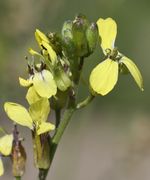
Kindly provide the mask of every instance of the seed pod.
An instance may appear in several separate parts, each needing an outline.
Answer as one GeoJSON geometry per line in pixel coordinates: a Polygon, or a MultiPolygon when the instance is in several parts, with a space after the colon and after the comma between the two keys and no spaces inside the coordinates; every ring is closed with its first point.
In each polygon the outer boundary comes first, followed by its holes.
{"type": "Polygon", "coordinates": [[[34,147],[33,145],[34,149],[34,162],[36,167],[42,169],[48,169],[50,165],[50,147],[49,138],[50,138],[48,134],[37,135],[36,133],[33,133],[33,141],[34,147]]]}
{"type": "Polygon", "coordinates": [[[25,170],[26,158],[26,154],[25,150],[20,141],[19,142],[14,144],[12,151],[12,156],[13,166],[12,170],[13,168],[13,176],[15,177],[22,176],[24,174],[25,170]]]}

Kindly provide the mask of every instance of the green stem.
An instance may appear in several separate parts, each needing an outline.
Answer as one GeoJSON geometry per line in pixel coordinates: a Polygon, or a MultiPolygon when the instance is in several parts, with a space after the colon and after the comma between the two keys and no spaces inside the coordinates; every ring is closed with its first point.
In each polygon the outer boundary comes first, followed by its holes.
{"type": "Polygon", "coordinates": [[[71,99],[68,105],[68,107],[65,112],[63,118],[60,123],[56,133],[53,138],[52,141],[51,157],[51,161],[52,161],[57,148],[59,142],[68,124],[71,119],[72,116],[75,110],[76,110],[75,102],[74,98],[73,100],[71,99]]]}
{"type": "Polygon", "coordinates": [[[80,109],[86,106],[93,100],[95,96],[94,97],[91,93],[86,99],[81,102],[77,104],[76,109],[80,109]]]}

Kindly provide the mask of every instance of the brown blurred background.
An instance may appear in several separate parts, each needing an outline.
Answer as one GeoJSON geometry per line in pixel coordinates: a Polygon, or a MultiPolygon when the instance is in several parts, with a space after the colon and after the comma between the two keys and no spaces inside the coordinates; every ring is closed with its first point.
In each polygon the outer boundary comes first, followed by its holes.
{"type": "MultiPolygon", "coordinates": [[[[108,95],[104,97],[97,97],[89,106],[75,114],[62,139],[54,160],[48,179],[57,180],[150,180],[150,114],[149,110],[150,106],[150,100],[149,96],[150,88],[149,77],[150,59],[149,55],[150,49],[150,0],[91,0],[32,0],[1,0],[0,3],[0,121],[1,123],[10,133],[12,129],[12,123],[8,119],[3,110],[3,103],[6,101],[14,101],[26,105],[24,98],[25,94],[25,90],[18,85],[18,76],[26,76],[26,68],[25,56],[28,55],[27,49],[30,47],[37,47],[34,38],[34,32],[36,27],[45,32],[53,31],[60,31],[64,20],[73,19],[76,14],[80,12],[85,14],[91,21],[95,21],[100,17],[112,17],[117,21],[118,27],[118,34],[116,44],[122,52],[133,60],[141,70],[144,80],[145,93],[141,93],[130,75],[125,76],[121,75],[118,83],[114,90],[108,95]]],[[[37,178],[37,171],[33,166],[32,149],[30,133],[28,129],[19,127],[21,134],[25,139],[24,144],[27,150],[28,155],[26,171],[23,180],[28,179],[33,180],[37,178]]],[[[95,53],[86,60],[85,69],[82,76],[87,82],[89,74],[92,69],[102,58],[102,51],[98,45],[95,53]]],[[[8,158],[4,162],[5,168],[5,174],[0,179],[5,180],[11,179],[11,164],[8,158]]],[[[87,87],[81,85],[82,89],[79,94],[79,99],[83,99],[87,93],[87,87]]]]}

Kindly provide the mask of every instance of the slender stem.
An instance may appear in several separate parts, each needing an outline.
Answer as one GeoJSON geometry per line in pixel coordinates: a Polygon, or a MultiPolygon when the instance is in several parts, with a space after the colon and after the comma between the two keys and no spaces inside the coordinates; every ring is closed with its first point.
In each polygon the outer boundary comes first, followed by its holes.
{"type": "Polygon", "coordinates": [[[79,109],[83,108],[84,107],[90,103],[94,98],[95,96],[94,97],[91,93],[86,99],[81,102],[77,104],[76,108],[79,109]]]}
{"type": "Polygon", "coordinates": [[[53,138],[52,141],[51,157],[51,161],[52,161],[57,148],[57,146],[67,126],[69,122],[70,121],[73,114],[76,109],[75,103],[75,99],[70,99],[68,106],[68,107],[65,112],[63,118],[60,123],[56,133],[53,138]]]}

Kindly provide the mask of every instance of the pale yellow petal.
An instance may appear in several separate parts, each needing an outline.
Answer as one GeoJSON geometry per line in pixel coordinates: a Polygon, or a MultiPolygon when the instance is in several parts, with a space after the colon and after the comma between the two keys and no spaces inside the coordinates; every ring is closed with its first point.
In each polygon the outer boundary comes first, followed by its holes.
{"type": "Polygon", "coordinates": [[[42,98],[36,102],[32,104],[31,105],[29,109],[29,112],[32,118],[36,125],[36,121],[37,122],[39,123],[47,120],[50,110],[49,100],[46,98],[42,98]]]}
{"type": "Polygon", "coordinates": [[[42,97],[49,98],[54,95],[55,95],[57,91],[57,87],[52,74],[51,72],[47,70],[43,70],[42,72],[35,73],[33,80],[33,82],[36,92],[42,97]]]}
{"type": "Polygon", "coordinates": [[[8,102],[7,101],[4,105],[4,107],[5,111],[10,119],[19,124],[23,126],[30,127],[28,128],[33,129],[33,123],[31,117],[26,109],[27,108],[25,108],[21,105],[16,103],[8,102]]]}
{"type": "Polygon", "coordinates": [[[133,77],[135,81],[139,87],[142,91],[144,90],[143,85],[143,79],[141,74],[138,68],[133,61],[128,58],[124,56],[121,60],[120,62],[121,62],[126,66],[133,77]]]}
{"type": "Polygon", "coordinates": [[[103,50],[103,51],[106,55],[106,49],[110,49],[110,50],[114,49],[114,45],[117,33],[117,25],[115,21],[111,18],[104,19],[100,18],[97,22],[98,27],[99,35],[101,39],[101,46],[103,50]]]}
{"type": "Polygon", "coordinates": [[[4,169],[3,164],[1,157],[0,158],[0,175],[1,177],[4,173],[4,169]]]}
{"type": "Polygon", "coordinates": [[[10,135],[6,135],[0,138],[0,153],[6,156],[10,155],[12,150],[13,136],[11,133],[10,135]]]}
{"type": "Polygon", "coordinates": [[[19,84],[24,87],[28,87],[32,85],[32,79],[31,78],[26,80],[20,77],[19,78],[19,84]]]}
{"type": "Polygon", "coordinates": [[[94,91],[99,94],[104,95],[105,95],[111,91],[114,87],[117,82],[118,78],[118,63],[110,59],[107,59],[101,63],[94,68],[91,73],[90,78],[90,85],[93,90],[94,91]]]}
{"type": "Polygon", "coordinates": [[[37,130],[37,134],[39,135],[50,131],[55,129],[55,125],[52,124],[48,122],[42,122],[39,126],[37,130]]]}
{"type": "Polygon", "coordinates": [[[47,37],[44,33],[37,29],[36,29],[35,33],[35,37],[40,47],[41,47],[42,41],[44,41],[48,43],[49,43],[49,39],[47,37]]]}
{"type": "Polygon", "coordinates": [[[47,48],[48,53],[53,64],[54,64],[57,58],[57,56],[54,50],[53,49],[47,42],[43,41],[42,40],[42,44],[45,48],[46,50],[47,48]]]}
{"type": "Polygon", "coordinates": [[[28,90],[26,96],[26,98],[28,102],[30,105],[41,99],[41,98],[37,93],[34,87],[35,86],[31,86],[28,90]]]}
{"type": "Polygon", "coordinates": [[[29,53],[34,56],[35,55],[41,57],[43,60],[44,57],[42,55],[31,48],[29,48],[29,53]]]}

